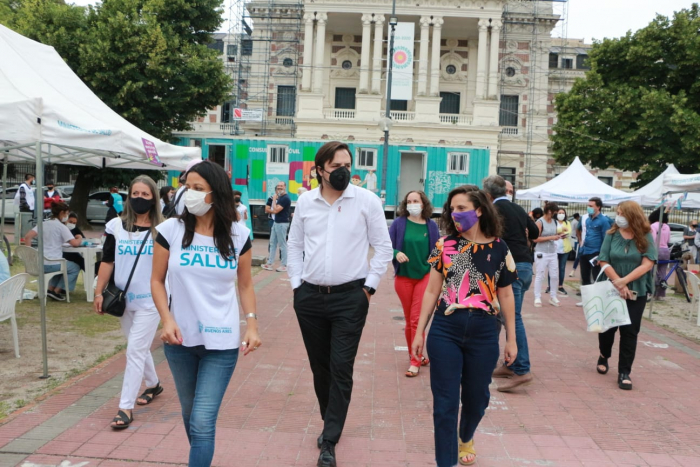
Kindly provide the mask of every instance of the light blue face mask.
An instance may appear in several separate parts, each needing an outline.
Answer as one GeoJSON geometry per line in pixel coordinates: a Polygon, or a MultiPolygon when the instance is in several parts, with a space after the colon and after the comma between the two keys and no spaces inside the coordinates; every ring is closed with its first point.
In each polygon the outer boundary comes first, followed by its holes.
{"type": "Polygon", "coordinates": [[[595,209],[591,207],[589,207],[588,206],[587,211],[589,215],[593,215],[595,213],[595,209]]]}

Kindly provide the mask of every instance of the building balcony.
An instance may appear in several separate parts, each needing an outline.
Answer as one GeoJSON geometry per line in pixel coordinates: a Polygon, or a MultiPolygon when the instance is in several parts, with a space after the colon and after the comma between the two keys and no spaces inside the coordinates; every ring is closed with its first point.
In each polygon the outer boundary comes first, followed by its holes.
{"type": "Polygon", "coordinates": [[[472,116],[460,114],[439,114],[440,123],[445,124],[450,124],[462,126],[468,126],[472,125],[473,120],[472,116]]]}
{"type": "Polygon", "coordinates": [[[518,127],[503,127],[501,131],[501,135],[507,138],[514,138],[520,136],[519,129],[518,127]]]}
{"type": "Polygon", "coordinates": [[[355,119],[356,110],[352,109],[324,109],[323,113],[324,119],[341,120],[351,120],[355,119]]]}

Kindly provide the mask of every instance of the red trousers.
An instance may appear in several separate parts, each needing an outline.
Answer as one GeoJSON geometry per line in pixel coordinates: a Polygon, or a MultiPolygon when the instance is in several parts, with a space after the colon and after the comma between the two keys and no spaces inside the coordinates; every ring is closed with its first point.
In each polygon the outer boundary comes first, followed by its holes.
{"type": "Polygon", "coordinates": [[[395,289],[403,307],[405,320],[405,335],[411,361],[411,365],[418,367],[421,365],[421,356],[415,357],[411,355],[411,348],[416,332],[420,316],[421,308],[423,297],[429,281],[429,274],[427,274],[421,279],[415,279],[399,276],[395,276],[395,289]]]}

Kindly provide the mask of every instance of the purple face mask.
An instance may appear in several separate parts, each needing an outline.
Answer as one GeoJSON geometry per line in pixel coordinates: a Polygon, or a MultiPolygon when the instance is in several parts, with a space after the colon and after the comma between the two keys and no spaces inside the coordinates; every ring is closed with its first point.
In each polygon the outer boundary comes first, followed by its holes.
{"type": "Polygon", "coordinates": [[[456,230],[461,233],[469,230],[477,223],[479,219],[475,210],[469,210],[471,211],[455,212],[452,213],[452,218],[455,225],[456,230]]]}

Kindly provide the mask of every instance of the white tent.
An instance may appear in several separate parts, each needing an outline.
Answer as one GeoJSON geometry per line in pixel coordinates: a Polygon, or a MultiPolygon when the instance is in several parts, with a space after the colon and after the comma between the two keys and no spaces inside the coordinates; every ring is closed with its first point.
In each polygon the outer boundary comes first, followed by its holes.
{"type": "MultiPolygon", "coordinates": [[[[176,146],[163,142],[142,131],[122,118],[101,101],[73,72],[54,49],[26,38],[0,25],[0,147],[6,172],[6,162],[23,161],[36,162],[36,185],[43,187],[43,162],[104,167],[154,169],[162,168],[183,169],[190,160],[201,158],[200,149],[176,146]]],[[[46,301],[44,277],[40,275],[38,283],[41,315],[43,362],[43,377],[48,377],[46,326],[46,301]]],[[[42,211],[43,203],[36,202],[37,215],[38,245],[41,269],[44,261],[42,211]]]]}
{"type": "Polygon", "coordinates": [[[616,204],[623,201],[630,200],[638,201],[639,197],[633,193],[628,193],[614,188],[606,184],[590,173],[577,156],[570,166],[562,173],[553,179],[541,185],[525,190],[517,190],[516,198],[522,200],[537,200],[561,202],[586,202],[593,197],[600,197],[604,204],[616,204]]]}
{"type": "Polygon", "coordinates": [[[687,174],[689,175],[677,174],[675,175],[669,174],[664,176],[662,189],[664,193],[673,193],[696,192],[700,191],[700,174],[687,174]]]}
{"type": "MultiPolygon", "coordinates": [[[[670,164],[665,171],[653,180],[643,187],[633,192],[640,197],[640,205],[656,207],[662,202],[665,194],[671,190],[664,188],[664,178],[667,176],[675,176],[680,175],[678,171],[673,164],[670,164]]],[[[687,198],[681,201],[681,207],[695,209],[700,208],[700,194],[696,193],[690,193],[687,198]]],[[[667,203],[676,203],[681,196],[677,194],[668,198],[667,203]]]]}

